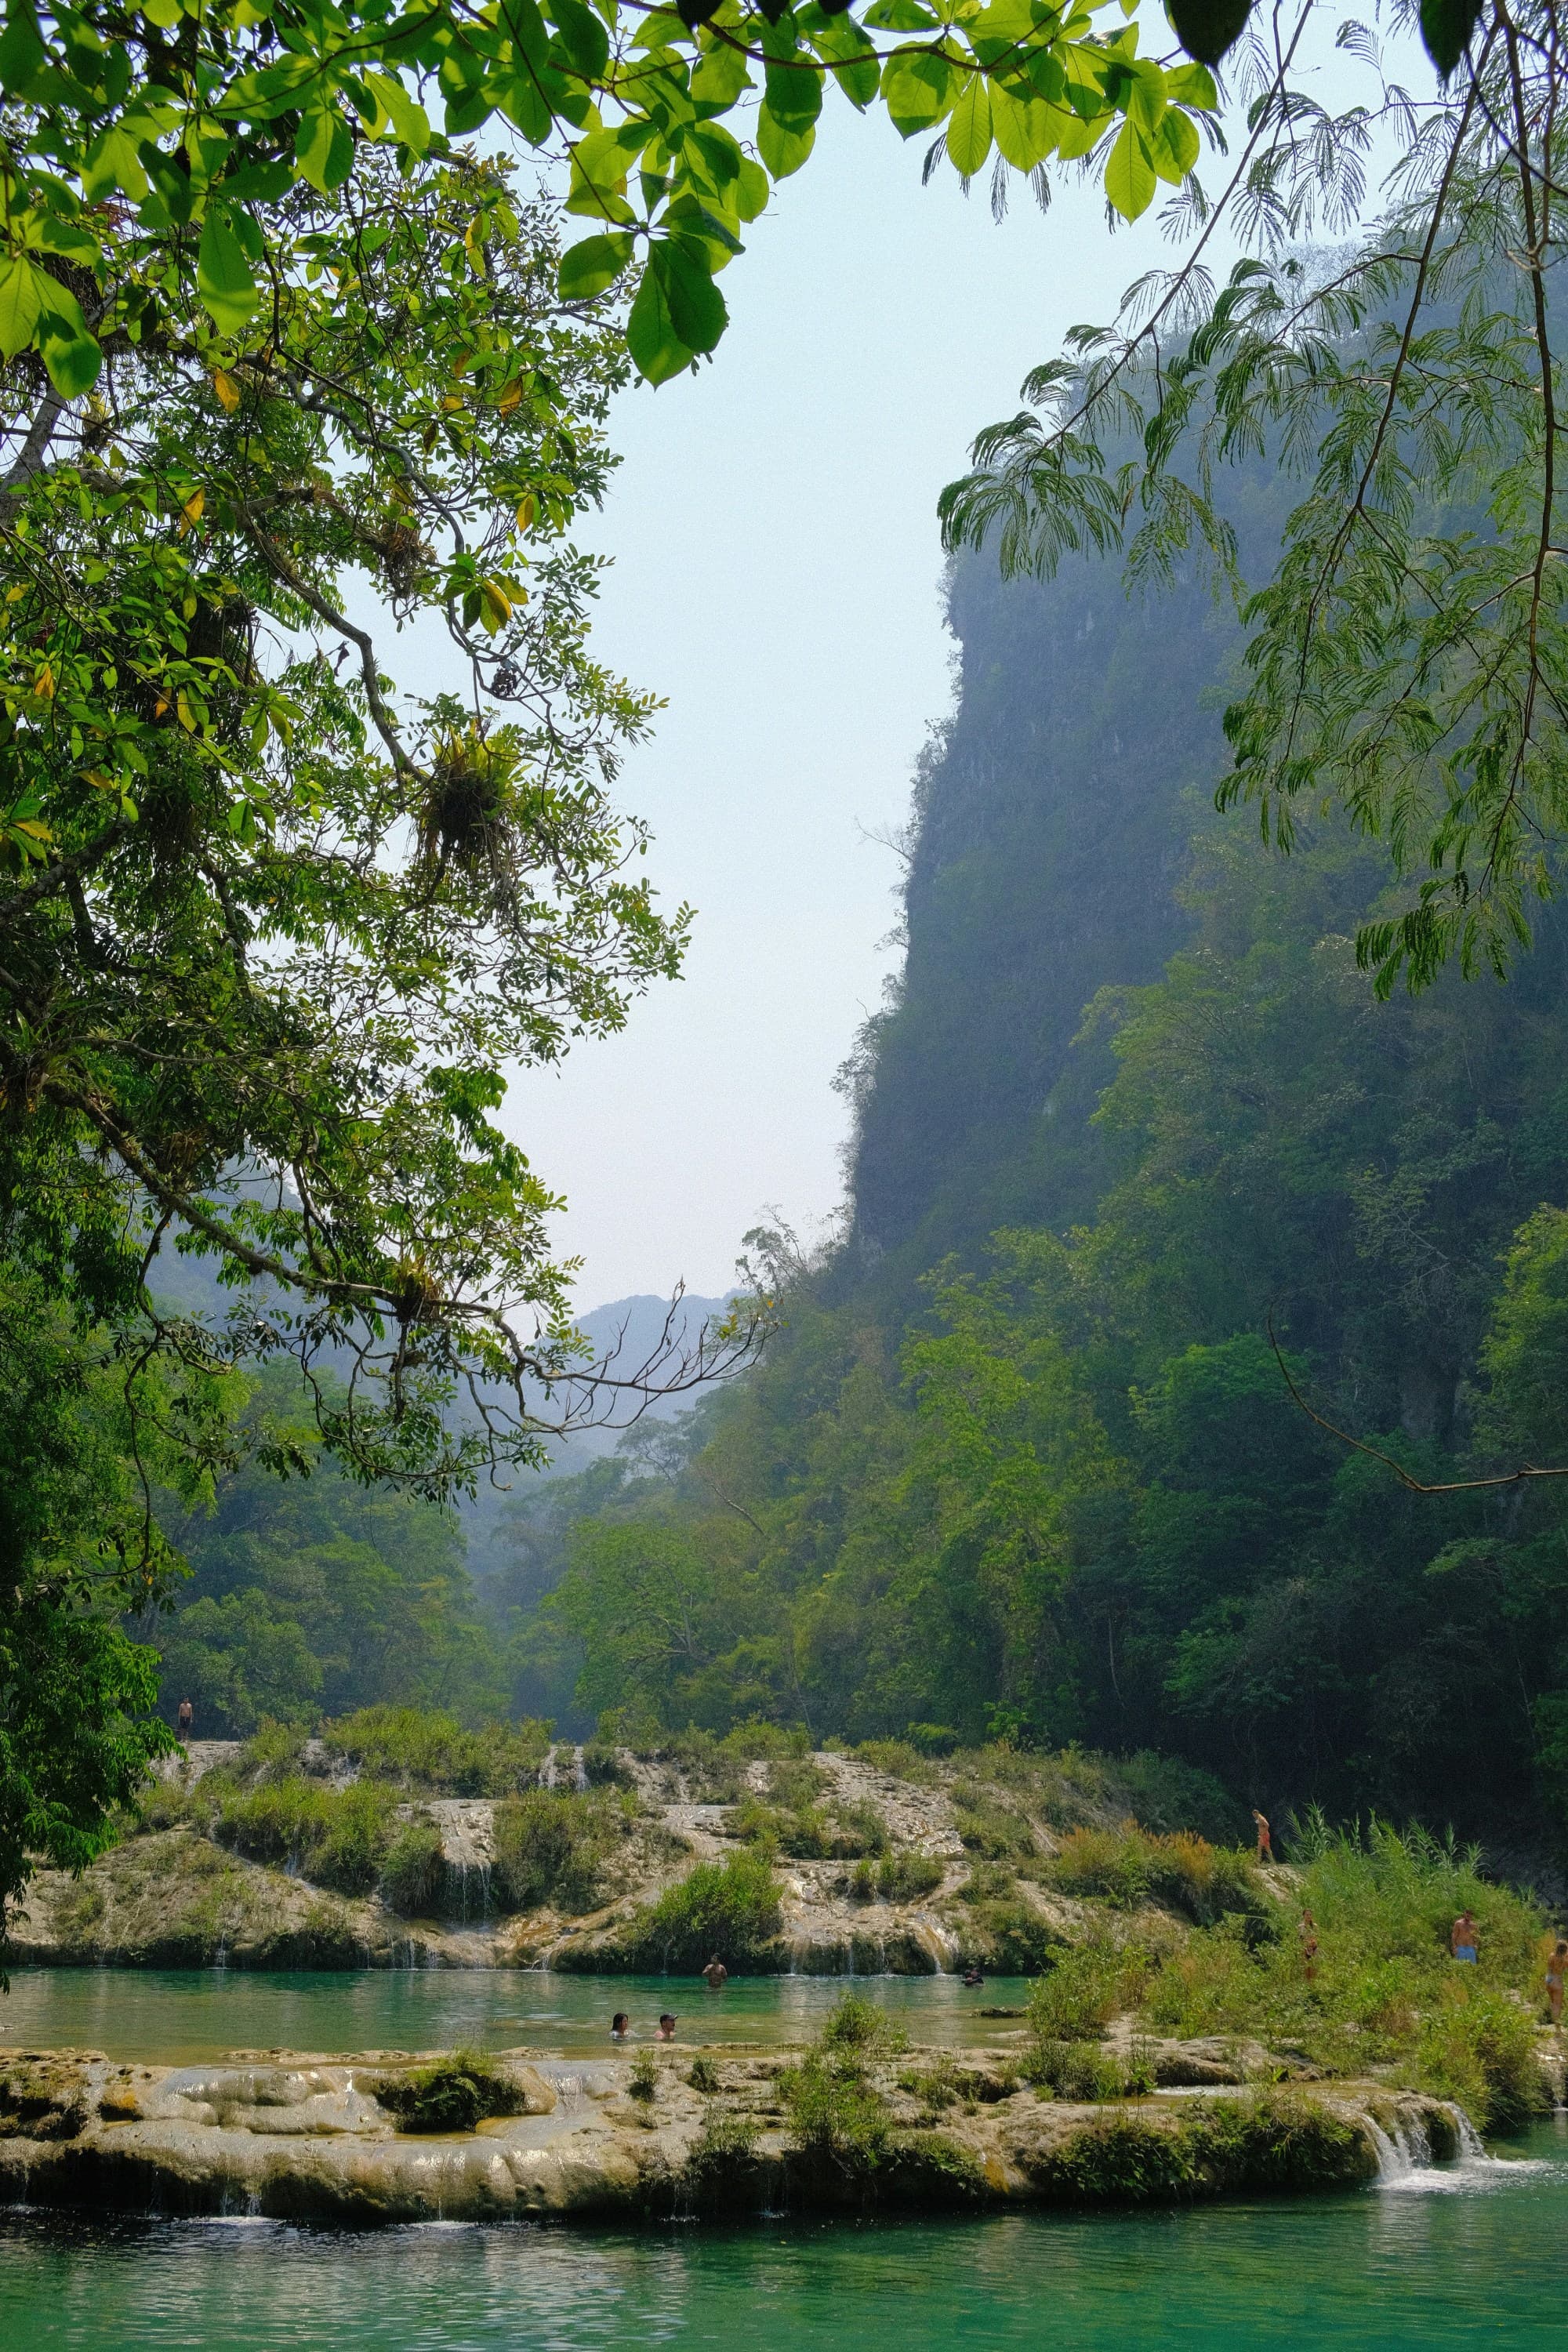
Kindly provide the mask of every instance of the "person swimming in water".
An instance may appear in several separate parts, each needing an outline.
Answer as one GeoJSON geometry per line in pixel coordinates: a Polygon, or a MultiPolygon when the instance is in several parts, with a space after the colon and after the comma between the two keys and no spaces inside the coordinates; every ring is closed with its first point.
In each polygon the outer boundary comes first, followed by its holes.
{"type": "Polygon", "coordinates": [[[671,2042],[675,2040],[676,2027],[676,2018],[672,2013],[665,2012],[659,2016],[656,2036],[656,2040],[661,2042],[671,2042]]]}
{"type": "Polygon", "coordinates": [[[984,1986],[985,1980],[983,1969],[977,1963],[972,1965],[964,1971],[962,1981],[965,1987],[973,1989],[984,1986]]]}
{"type": "Polygon", "coordinates": [[[729,1970],[715,1953],[701,1972],[710,1990],[717,1991],[721,1990],[727,1982],[729,1970]]]}
{"type": "Polygon", "coordinates": [[[631,2038],[631,2027],[628,2014],[625,2012],[616,2012],[612,2019],[611,2031],[611,2039],[617,2042],[626,2042],[631,2038]]]}
{"type": "Polygon", "coordinates": [[[1454,1921],[1450,1934],[1451,1952],[1456,1960],[1469,1964],[1479,1964],[1478,1933],[1472,1912],[1467,1907],[1454,1921]]]}

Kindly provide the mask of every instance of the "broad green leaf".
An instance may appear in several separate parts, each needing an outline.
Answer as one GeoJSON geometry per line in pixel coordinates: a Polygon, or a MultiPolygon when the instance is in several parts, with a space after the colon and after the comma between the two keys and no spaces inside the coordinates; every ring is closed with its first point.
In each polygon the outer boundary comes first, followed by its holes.
{"type": "Polygon", "coordinates": [[[800,168],[810,156],[816,135],[814,123],[794,121],[781,122],[765,100],[759,110],[755,142],[763,163],[775,180],[785,178],[800,168]]]}
{"type": "Polygon", "coordinates": [[[1056,135],[1055,152],[1065,161],[1075,160],[1089,152],[1109,127],[1104,116],[1096,119],[1088,118],[1070,109],[1047,108],[1056,135]]]}
{"type": "Polygon", "coordinates": [[[258,289],[235,227],[227,214],[210,212],[203,228],[198,257],[197,288],[199,298],[221,333],[233,334],[242,331],[259,306],[258,289]]]}
{"type": "Polygon", "coordinates": [[[1162,179],[1179,186],[1197,162],[1200,147],[1198,131],[1188,117],[1176,109],[1169,109],[1148,149],[1155,171],[1162,179]]]}
{"type": "Polygon", "coordinates": [[[1442,78],[1447,81],[1459,63],[1482,13],[1481,0],[1421,0],[1420,21],[1423,43],[1442,78]]]}
{"type": "Polygon", "coordinates": [[[664,277],[652,266],[646,269],[627,320],[626,339],[629,354],[644,378],[657,386],[690,366],[695,354],[682,341],[673,327],[664,277]]]}
{"type": "Polygon", "coordinates": [[[597,81],[607,63],[608,43],[605,28],[600,18],[579,0],[551,0],[551,12],[560,35],[563,47],[572,65],[588,79],[597,81]]]}
{"type": "MultiPolygon", "coordinates": [[[[1252,0],[1166,0],[1170,20],[1184,50],[1191,58],[1208,67],[1215,66],[1240,36],[1250,12],[1252,0]]],[[[1423,0],[1424,32],[1426,8],[1432,0],[1423,0]]],[[[1455,0],[1437,0],[1437,5],[1455,5],[1455,0]]]]}
{"type": "Polygon", "coordinates": [[[862,21],[868,28],[902,32],[938,28],[940,20],[933,11],[921,4],[921,0],[874,0],[874,5],[868,9],[862,21]]]}
{"type": "Polygon", "coordinates": [[[1113,144],[1106,163],[1104,184],[1107,197],[1114,209],[1129,221],[1138,218],[1152,201],[1158,180],[1144,139],[1132,121],[1127,121],[1113,144]]]}
{"type": "Polygon", "coordinates": [[[0,354],[8,361],[32,343],[43,309],[43,293],[47,281],[40,268],[26,256],[15,255],[0,266],[0,354]]]}
{"type": "Polygon", "coordinates": [[[571,180],[565,209],[574,214],[620,224],[628,223],[636,217],[624,194],[629,168],[655,137],[652,124],[644,121],[591,132],[574,143],[571,151],[571,180]]]}
{"type": "Polygon", "coordinates": [[[984,78],[977,72],[970,75],[949,120],[946,137],[948,156],[963,177],[972,177],[981,170],[991,150],[993,127],[991,97],[984,78]]]}
{"type": "Polygon", "coordinates": [[[558,288],[563,299],[570,301],[587,299],[601,292],[616,279],[631,263],[635,248],[631,235],[622,232],[592,236],[567,248],[561,256],[558,270],[558,288]]]}
{"type": "Polygon", "coordinates": [[[138,153],[138,141],[128,132],[122,122],[104,129],[90,147],[82,174],[82,191],[89,204],[95,204],[116,189],[137,204],[148,194],[149,183],[138,153]]]}
{"type": "Polygon", "coordinates": [[[38,342],[51,383],[63,398],[73,399],[88,392],[97,381],[101,368],[101,352],[96,340],[83,329],[56,316],[46,315],[41,325],[38,342]]]}
{"type": "Polygon", "coordinates": [[[1051,109],[1037,97],[1017,95],[999,83],[991,84],[992,127],[997,148],[1009,164],[1025,173],[1046,160],[1055,150],[1058,139],[1051,109]]]}
{"type": "Polygon", "coordinates": [[[431,136],[430,123],[424,109],[412,98],[397,77],[367,71],[363,79],[389,121],[397,139],[417,154],[426,153],[431,136]]]}
{"type": "Polygon", "coordinates": [[[882,92],[894,125],[906,139],[934,127],[950,110],[958,94],[956,75],[945,59],[926,50],[903,49],[894,53],[883,68],[882,92]]]}
{"type": "Polygon", "coordinates": [[[1122,102],[1128,116],[1150,140],[1157,131],[1167,109],[1163,76],[1158,65],[1150,60],[1136,60],[1129,69],[1130,79],[1122,102]]]}
{"type": "Polygon", "coordinates": [[[731,198],[741,222],[748,222],[759,216],[766,207],[771,193],[771,184],[765,171],[752,158],[743,156],[731,198]]]}
{"type": "Polygon", "coordinates": [[[715,108],[726,110],[752,82],[745,51],[730,42],[717,43],[706,50],[689,82],[689,97],[700,109],[715,108]]]}
{"type": "Polygon", "coordinates": [[[700,247],[689,239],[674,237],[656,243],[650,250],[650,265],[662,278],[672,326],[683,343],[695,352],[708,352],[716,346],[729,320],[723,295],[714,283],[700,247]]]}
{"type": "Polygon", "coordinates": [[[1167,94],[1171,102],[1200,110],[1217,110],[1218,98],[1212,74],[1206,67],[1197,63],[1186,63],[1169,69],[1165,76],[1167,94]]]}
{"type": "Polygon", "coordinates": [[[861,111],[877,99],[880,85],[880,61],[874,47],[850,16],[837,17],[824,31],[811,35],[812,45],[817,55],[829,63],[836,81],[853,105],[861,111]]]}
{"type": "Polygon", "coordinates": [[[765,108],[781,128],[796,131],[808,129],[819,117],[823,102],[825,77],[817,66],[803,52],[798,63],[769,60],[765,68],[765,108]]]}
{"type": "Polygon", "coordinates": [[[320,193],[325,195],[346,181],[353,164],[353,141],[345,122],[334,108],[319,108],[307,112],[302,118],[295,140],[295,157],[303,176],[320,193]]]}
{"type": "Polygon", "coordinates": [[[5,30],[0,37],[0,89],[12,97],[26,97],[47,62],[46,52],[30,0],[15,0],[7,12],[5,30]]]}

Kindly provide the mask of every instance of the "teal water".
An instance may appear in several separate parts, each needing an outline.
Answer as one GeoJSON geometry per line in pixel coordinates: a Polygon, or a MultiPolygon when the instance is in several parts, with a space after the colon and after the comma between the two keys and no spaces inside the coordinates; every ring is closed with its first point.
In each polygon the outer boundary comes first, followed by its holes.
{"type": "MultiPolygon", "coordinates": [[[[846,1988],[846,1979],[736,1978],[716,1996],[698,1979],[568,1976],[538,1971],[422,1969],[353,1972],[145,1971],[106,1969],[17,1969],[0,2002],[0,2053],[39,2047],[89,2047],[116,2058],[198,2063],[236,2049],[287,2049],[327,2054],[368,2050],[530,2046],[578,2057],[606,2053],[611,2015],[623,2009],[633,2018],[635,2039],[651,2040],[660,2011],[675,2011],[681,2042],[777,2042],[807,2039],[846,1988]]],[[[973,2047],[1006,2034],[1009,2025],[980,2015],[984,2007],[1022,2005],[1028,1992],[1023,1980],[997,1979],[973,1991],[952,1977],[879,1977],[864,1983],[914,2037],[973,2047]]]]}
{"type": "Polygon", "coordinates": [[[1563,2326],[1568,2227],[1568,2139],[1546,2126],[1517,2164],[1419,2175],[1405,2186],[1320,2201],[1257,2202],[1149,2216],[1010,2218],[966,2224],[794,2226],[777,2221],[723,2234],[672,2224],[638,2234],[448,2225],[349,2235],[258,2222],[95,2223],[30,2213],[0,2220],[0,2344],[31,2352],[621,2352],[621,2347],[725,2347],[725,2352],[1198,2352],[1275,2351],[1459,2352],[1554,2339],[1563,2326]]]}

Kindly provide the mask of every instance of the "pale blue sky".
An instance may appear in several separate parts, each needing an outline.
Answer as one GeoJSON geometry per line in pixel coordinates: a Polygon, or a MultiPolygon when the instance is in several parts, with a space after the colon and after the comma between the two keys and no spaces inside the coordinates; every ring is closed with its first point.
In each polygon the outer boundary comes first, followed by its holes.
{"type": "Polygon", "coordinates": [[[643,1000],[620,1038],[575,1049],[560,1074],[529,1075],[514,1089],[506,1119],[542,1172],[570,1196],[562,1244],[584,1255],[582,1307],[632,1291],[723,1290],[743,1233],[769,1202],[810,1232],[840,1198],[844,1107],[829,1083],[889,969],[896,858],[860,832],[902,821],[914,757],[952,699],[934,504],[978,427],[1016,409],[1020,381],[1075,320],[1109,317],[1123,284],[1163,248],[1148,226],[1110,237],[1100,202],[1075,190],[1044,216],[1016,183],[1008,218],[996,226],[980,185],[966,201],[950,165],[921,188],[923,145],[832,107],[815,156],[779,193],[722,280],[733,320],[712,364],[655,393],[643,386],[620,400],[613,431],[624,459],[596,542],[615,559],[596,635],[605,657],[668,699],[654,740],[627,762],[622,797],[655,827],[649,865],[662,891],[700,909],[686,979],[643,1000]]]}

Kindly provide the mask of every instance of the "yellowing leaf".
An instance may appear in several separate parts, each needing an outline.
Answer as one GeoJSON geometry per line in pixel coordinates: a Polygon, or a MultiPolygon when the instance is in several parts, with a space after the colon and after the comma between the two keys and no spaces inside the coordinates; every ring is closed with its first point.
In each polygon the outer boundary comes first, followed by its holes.
{"type": "Polygon", "coordinates": [[[448,394],[442,397],[441,406],[444,413],[449,415],[459,413],[463,410],[465,404],[461,396],[454,394],[448,394]]]}
{"type": "Polygon", "coordinates": [[[35,674],[34,689],[39,698],[45,700],[53,700],[55,694],[55,681],[50,665],[45,662],[35,674]]]}
{"type": "Polygon", "coordinates": [[[497,405],[499,414],[503,416],[510,415],[521,404],[523,386],[521,379],[515,379],[503,388],[498,398],[497,405]]]}
{"type": "Polygon", "coordinates": [[[489,579],[483,583],[480,593],[480,616],[490,634],[497,634],[506,626],[511,616],[512,608],[511,600],[500,581],[489,579]]]}
{"type": "Polygon", "coordinates": [[[525,533],[532,529],[538,516],[538,500],[531,492],[523,497],[516,510],[516,521],[519,531],[525,533]]]}
{"type": "Polygon", "coordinates": [[[238,411],[241,396],[240,387],[235,377],[223,370],[214,371],[212,381],[215,392],[225,411],[231,415],[238,411]]]}
{"type": "Polygon", "coordinates": [[[199,521],[205,509],[205,490],[198,488],[184,503],[182,511],[183,518],[179,535],[183,536],[199,521]]]}

